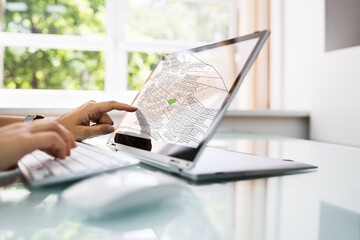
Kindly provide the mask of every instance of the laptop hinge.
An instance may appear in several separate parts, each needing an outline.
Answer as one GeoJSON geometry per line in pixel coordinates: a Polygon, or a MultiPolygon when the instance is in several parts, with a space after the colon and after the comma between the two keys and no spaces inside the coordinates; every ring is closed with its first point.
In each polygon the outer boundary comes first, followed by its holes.
{"type": "Polygon", "coordinates": [[[171,159],[169,163],[169,167],[172,173],[173,172],[178,173],[182,171],[182,169],[178,167],[179,161],[177,160],[171,159]]]}
{"type": "Polygon", "coordinates": [[[119,150],[116,149],[116,145],[113,143],[108,143],[107,145],[112,151],[116,152],[119,150]]]}

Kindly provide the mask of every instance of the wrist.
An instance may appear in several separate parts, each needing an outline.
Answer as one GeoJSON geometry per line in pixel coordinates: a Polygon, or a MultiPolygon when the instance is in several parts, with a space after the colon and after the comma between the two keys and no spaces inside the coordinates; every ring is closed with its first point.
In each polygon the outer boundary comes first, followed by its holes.
{"type": "Polygon", "coordinates": [[[26,117],[10,116],[0,116],[0,127],[6,126],[6,125],[20,122],[24,122],[25,118],[26,117]]]}
{"type": "Polygon", "coordinates": [[[38,119],[43,119],[45,118],[44,115],[32,114],[31,115],[27,115],[25,118],[24,122],[32,122],[38,119]]]}

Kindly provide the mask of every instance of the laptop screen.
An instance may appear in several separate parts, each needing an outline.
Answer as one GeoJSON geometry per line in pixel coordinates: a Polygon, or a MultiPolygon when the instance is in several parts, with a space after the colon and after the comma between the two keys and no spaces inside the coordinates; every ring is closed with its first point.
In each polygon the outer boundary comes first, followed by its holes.
{"type": "Polygon", "coordinates": [[[245,72],[245,66],[252,63],[251,57],[255,57],[259,48],[260,40],[264,36],[264,32],[221,42],[177,53],[164,56],[153,71],[139,92],[132,104],[139,109],[133,113],[126,113],[113,135],[113,141],[119,144],[151,152],[177,157],[191,161],[195,156],[199,147],[205,142],[211,131],[221,119],[227,103],[242,79],[241,74],[245,72]]]}

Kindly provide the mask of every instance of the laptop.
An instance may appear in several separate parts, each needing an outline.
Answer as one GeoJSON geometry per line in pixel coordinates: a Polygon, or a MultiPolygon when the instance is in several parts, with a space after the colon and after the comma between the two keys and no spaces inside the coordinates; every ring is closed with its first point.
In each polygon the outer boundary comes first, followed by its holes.
{"type": "Polygon", "coordinates": [[[270,31],[266,30],[248,35],[164,56],[149,77],[133,101],[133,105],[139,107],[135,113],[126,113],[115,131],[110,135],[107,144],[114,152],[84,143],[78,143],[78,147],[71,150],[71,155],[64,160],[60,160],[37,150],[23,157],[19,162],[19,168],[26,183],[33,187],[38,187],[76,180],[104,172],[132,166],[142,162],[165,171],[179,175],[193,181],[200,181],[279,174],[297,171],[307,171],[317,167],[289,160],[272,158],[228,151],[221,149],[206,147],[207,143],[222,119],[228,106],[239,88],[247,72],[251,66],[268,36],[270,31]]]}
{"type": "Polygon", "coordinates": [[[110,135],[107,145],[115,151],[125,152],[135,156],[144,163],[195,181],[254,176],[314,169],[315,166],[289,160],[279,159],[228,151],[221,149],[206,147],[207,144],[224,115],[231,101],[234,97],[252,64],[269,35],[269,30],[264,30],[248,35],[227,40],[163,56],[144,84],[132,103],[138,110],[133,113],[126,113],[114,132],[110,135]]]}

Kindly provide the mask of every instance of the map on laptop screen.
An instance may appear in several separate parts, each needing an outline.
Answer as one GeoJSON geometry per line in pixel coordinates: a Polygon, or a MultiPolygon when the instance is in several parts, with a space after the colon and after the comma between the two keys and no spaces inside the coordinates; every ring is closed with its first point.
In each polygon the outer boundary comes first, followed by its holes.
{"type": "Polygon", "coordinates": [[[122,134],[139,137],[153,141],[170,143],[195,148],[199,145],[209,128],[216,115],[219,111],[235,81],[238,75],[245,64],[258,40],[258,38],[197,52],[186,53],[179,55],[173,55],[165,56],[157,66],[143,86],[133,104],[139,109],[133,113],[127,113],[115,132],[122,134]]]}

